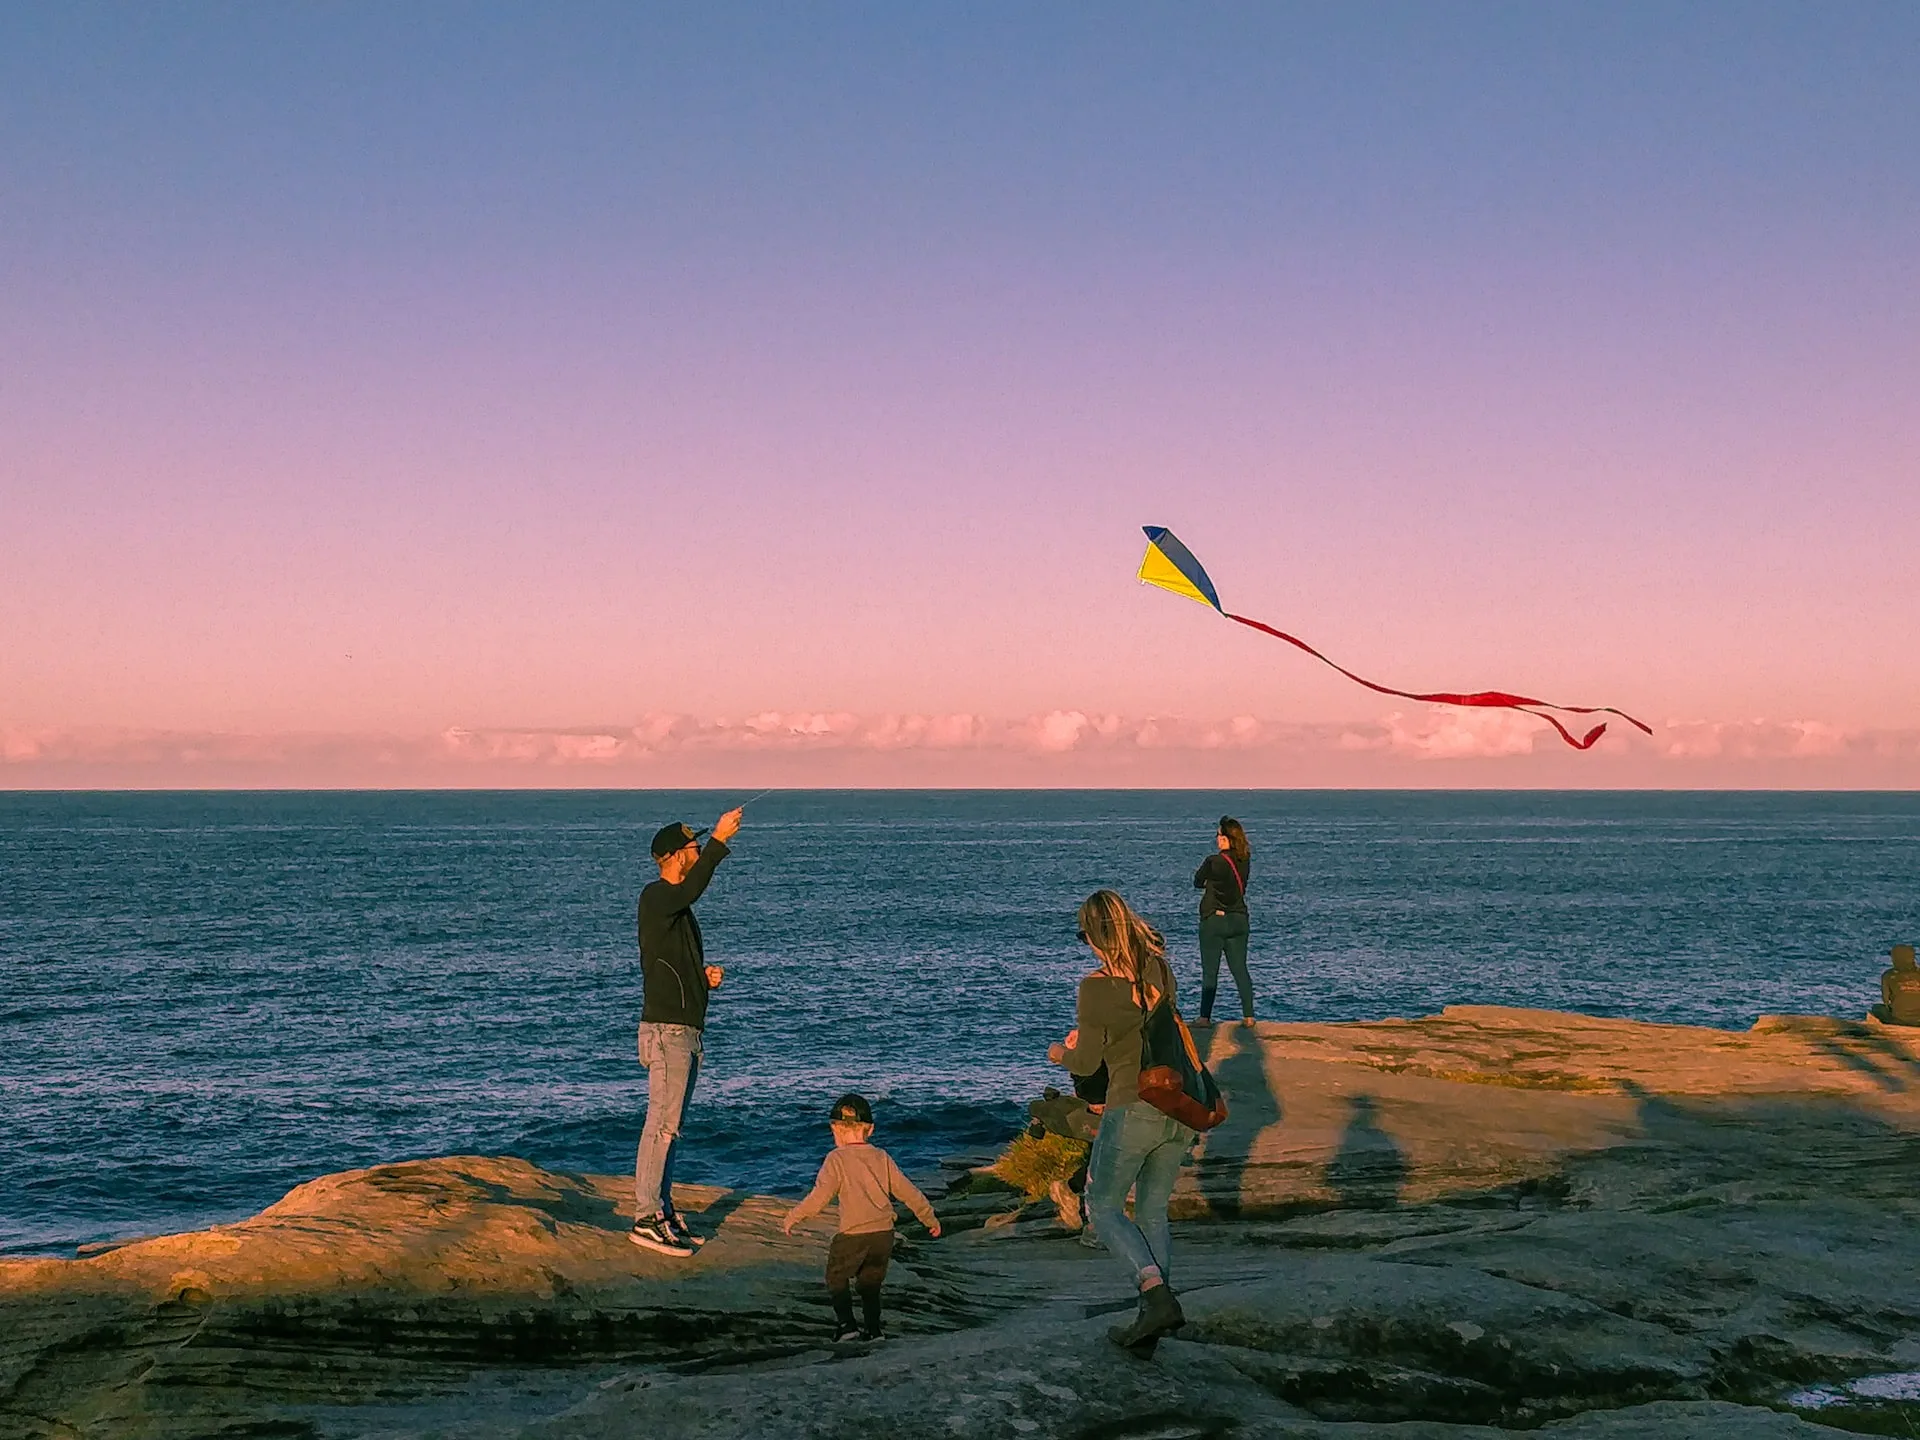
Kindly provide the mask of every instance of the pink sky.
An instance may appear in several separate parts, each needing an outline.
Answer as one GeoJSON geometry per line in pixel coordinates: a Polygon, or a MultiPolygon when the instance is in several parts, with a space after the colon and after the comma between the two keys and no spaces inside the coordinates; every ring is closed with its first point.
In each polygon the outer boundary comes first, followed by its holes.
{"type": "MultiPolygon", "coordinates": [[[[350,50],[287,82],[286,110],[234,77],[140,70],[141,84],[212,87],[199,112],[82,143],[108,93],[73,100],[76,132],[14,140],[3,173],[35,217],[0,236],[15,284],[0,299],[0,785],[882,784],[1912,786],[1920,783],[1920,285],[1912,99],[1818,110],[1829,90],[1880,94],[1858,77],[1781,49],[1647,80],[1633,47],[1595,59],[1582,118],[1516,150],[1534,94],[1450,138],[1247,119],[1233,153],[1159,154],[1138,137],[1220,121],[1174,85],[1163,112],[1032,143],[1001,133],[969,81],[852,96],[822,134],[777,140],[788,117],[656,96],[695,156],[652,155],[651,183],[611,197],[562,167],[567,116],[538,137],[461,90],[391,101],[394,147],[334,151],[315,96],[363,62],[350,50]],[[1354,670],[1407,689],[1498,687],[1631,710],[1657,726],[1651,742],[1617,725],[1592,755],[1566,753],[1543,725],[1394,702],[1132,578],[1145,522],[1169,525],[1205,560],[1230,607],[1298,633],[1354,670]],[[1811,139],[1781,160],[1745,116],[1689,98],[1702,84],[1811,139]],[[486,171],[461,120],[503,128],[522,168],[486,171]],[[1621,85],[1675,126],[1656,147],[1614,105],[1621,85]],[[1738,63],[1780,67],[1799,83],[1753,101],[1738,63]]],[[[828,61],[802,54],[783,83],[810,96],[828,61]]],[[[90,38],[45,41],[77,75],[90,38]]],[[[722,40],[684,41],[725,72],[722,40]]]]}

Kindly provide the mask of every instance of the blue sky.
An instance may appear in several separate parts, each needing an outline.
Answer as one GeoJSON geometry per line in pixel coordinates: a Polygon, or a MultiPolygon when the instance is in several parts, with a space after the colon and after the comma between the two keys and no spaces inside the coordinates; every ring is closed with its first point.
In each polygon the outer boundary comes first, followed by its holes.
{"type": "Polygon", "coordinates": [[[0,618],[23,639],[0,664],[0,726],[343,730],[600,723],[643,713],[1100,711],[1370,722],[1378,703],[1140,601],[1129,579],[1140,523],[1170,523],[1213,564],[1232,599],[1410,687],[1533,687],[1702,723],[1910,724],[1920,710],[1909,558],[1919,533],[1920,6],[1566,4],[1196,6],[0,5],[0,496],[12,510],[0,618]],[[726,590],[663,638],[656,570],[726,590]]]}

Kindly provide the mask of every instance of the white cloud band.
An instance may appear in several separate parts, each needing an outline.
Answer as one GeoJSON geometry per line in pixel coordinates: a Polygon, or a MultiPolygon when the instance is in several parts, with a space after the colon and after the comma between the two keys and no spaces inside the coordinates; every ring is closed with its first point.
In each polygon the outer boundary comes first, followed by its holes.
{"type": "MultiPolygon", "coordinates": [[[[27,772],[60,767],[203,770],[208,768],[457,770],[468,768],[580,771],[624,769],[671,757],[977,753],[1032,757],[1229,752],[1304,757],[1365,757],[1439,763],[1562,753],[1562,744],[1543,723],[1511,712],[1436,709],[1392,713],[1374,723],[1304,724],[1239,716],[1212,720],[1057,710],[1011,719],[964,713],[761,712],[739,720],[653,713],[628,726],[552,728],[450,727],[434,735],[257,734],[130,729],[0,728],[0,777],[27,779],[27,772]]],[[[1812,720],[1715,722],[1670,721],[1649,741],[1619,724],[1602,743],[1604,751],[1671,763],[1860,759],[1909,762],[1920,757],[1920,731],[1852,729],[1812,720]]]]}

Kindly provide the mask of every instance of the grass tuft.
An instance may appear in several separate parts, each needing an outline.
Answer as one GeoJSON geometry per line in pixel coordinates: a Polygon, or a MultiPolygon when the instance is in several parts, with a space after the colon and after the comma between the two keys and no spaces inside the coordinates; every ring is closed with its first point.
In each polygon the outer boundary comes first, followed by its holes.
{"type": "Polygon", "coordinates": [[[1051,1133],[1037,1139],[1023,1133],[1012,1142],[989,1169],[992,1174],[1036,1198],[1046,1195],[1052,1182],[1069,1178],[1086,1158],[1091,1148],[1087,1142],[1051,1133]]]}

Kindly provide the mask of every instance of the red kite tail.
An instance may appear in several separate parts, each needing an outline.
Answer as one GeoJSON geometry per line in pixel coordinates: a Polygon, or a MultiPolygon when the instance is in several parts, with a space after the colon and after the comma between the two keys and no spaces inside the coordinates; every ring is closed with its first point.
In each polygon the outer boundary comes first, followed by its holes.
{"type": "Polygon", "coordinates": [[[1555,710],[1570,714],[1612,714],[1624,719],[1648,735],[1653,733],[1651,727],[1615,707],[1583,707],[1559,705],[1507,692],[1491,691],[1467,693],[1440,692],[1432,693],[1407,692],[1378,684],[1344,668],[1299,638],[1258,621],[1222,610],[1227,618],[1293,645],[1353,681],[1377,693],[1421,702],[1483,708],[1507,708],[1544,720],[1554,728],[1567,744],[1578,750],[1589,750],[1608,729],[1604,722],[1589,730],[1583,738],[1577,738],[1558,720],[1544,711],[1555,710]]]}

